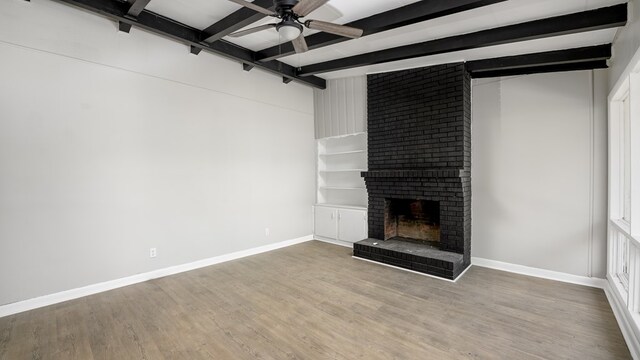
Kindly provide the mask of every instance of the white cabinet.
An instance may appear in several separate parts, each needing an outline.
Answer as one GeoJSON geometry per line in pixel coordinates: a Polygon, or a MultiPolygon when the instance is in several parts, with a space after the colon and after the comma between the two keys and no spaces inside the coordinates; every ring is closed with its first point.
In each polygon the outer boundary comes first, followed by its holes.
{"type": "Polygon", "coordinates": [[[336,239],[338,234],[337,221],[338,214],[337,213],[337,209],[325,207],[319,207],[319,206],[315,208],[315,235],[332,239],[336,239]]]}
{"type": "Polygon", "coordinates": [[[358,210],[338,209],[338,240],[350,242],[356,242],[364,239],[368,237],[367,230],[367,211],[358,210]]]}
{"type": "Polygon", "coordinates": [[[335,207],[321,206],[315,206],[315,234],[316,238],[352,243],[368,238],[367,221],[367,211],[363,209],[352,209],[335,207]]]}

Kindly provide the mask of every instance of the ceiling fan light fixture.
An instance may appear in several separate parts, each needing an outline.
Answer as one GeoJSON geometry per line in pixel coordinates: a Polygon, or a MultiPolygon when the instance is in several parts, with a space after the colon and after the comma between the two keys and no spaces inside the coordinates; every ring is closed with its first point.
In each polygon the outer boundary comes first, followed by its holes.
{"type": "Polygon", "coordinates": [[[282,39],[282,40],[286,42],[291,41],[297,38],[301,35],[303,29],[302,26],[292,21],[284,21],[278,24],[276,28],[282,39]]]}

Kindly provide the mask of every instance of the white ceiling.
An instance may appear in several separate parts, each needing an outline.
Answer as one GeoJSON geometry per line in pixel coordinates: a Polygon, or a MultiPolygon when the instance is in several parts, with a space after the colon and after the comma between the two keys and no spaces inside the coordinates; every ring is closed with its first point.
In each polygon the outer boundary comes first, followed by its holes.
{"type": "MultiPolygon", "coordinates": [[[[301,66],[379,50],[497,27],[609,6],[626,2],[625,0],[510,0],[503,2],[360,38],[286,57],[282,61],[294,66],[301,66]]],[[[437,55],[322,74],[323,78],[338,78],[435,64],[553,50],[609,43],[613,41],[617,29],[609,29],[585,33],[536,40],[437,55]]],[[[238,9],[239,5],[226,0],[152,0],[146,9],[202,30],[238,9]]],[[[418,0],[331,0],[328,4],[309,15],[306,19],[318,19],[342,24],[413,3],[418,0]]],[[[238,38],[224,38],[229,41],[255,51],[279,44],[278,33],[273,29],[238,38]]],[[[268,17],[246,28],[275,21],[268,17]]],[[[314,33],[306,29],[305,35],[314,33]]]]}

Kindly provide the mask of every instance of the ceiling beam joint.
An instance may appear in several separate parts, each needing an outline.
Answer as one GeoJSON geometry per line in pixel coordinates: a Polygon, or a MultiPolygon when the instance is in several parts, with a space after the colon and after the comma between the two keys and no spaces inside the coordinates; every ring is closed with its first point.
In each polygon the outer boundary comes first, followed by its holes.
{"type": "Polygon", "coordinates": [[[194,55],[199,55],[202,50],[202,48],[197,46],[191,45],[190,46],[190,53],[194,55]]]}
{"type": "Polygon", "coordinates": [[[127,33],[131,33],[130,32],[132,26],[131,24],[120,21],[118,21],[118,25],[119,31],[127,33]]]}

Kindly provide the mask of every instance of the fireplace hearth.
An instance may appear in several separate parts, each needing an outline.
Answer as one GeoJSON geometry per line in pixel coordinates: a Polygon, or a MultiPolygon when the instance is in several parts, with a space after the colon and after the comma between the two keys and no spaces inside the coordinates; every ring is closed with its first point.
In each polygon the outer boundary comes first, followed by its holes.
{"type": "Polygon", "coordinates": [[[471,155],[470,78],[463,63],[458,63],[372,75],[368,75],[368,171],[362,173],[366,183],[369,199],[368,212],[369,238],[354,244],[354,256],[409,269],[449,279],[456,279],[470,264],[471,212],[471,186],[470,175],[471,155]]]}

